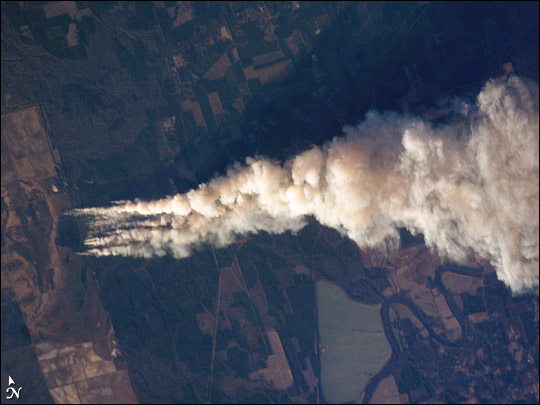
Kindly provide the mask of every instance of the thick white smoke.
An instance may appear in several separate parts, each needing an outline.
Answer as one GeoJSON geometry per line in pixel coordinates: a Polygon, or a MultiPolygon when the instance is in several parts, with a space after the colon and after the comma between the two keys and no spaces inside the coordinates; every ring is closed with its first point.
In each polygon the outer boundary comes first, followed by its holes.
{"type": "Polygon", "coordinates": [[[394,113],[369,113],[361,124],[344,128],[345,136],[337,137],[322,147],[314,147],[282,165],[266,158],[247,158],[244,165],[236,163],[223,177],[218,177],[190,192],[155,201],[120,202],[111,207],[76,210],[76,214],[89,216],[91,223],[87,244],[89,254],[143,256],[172,254],[177,257],[186,257],[201,243],[210,242],[223,246],[233,242],[237,236],[264,231],[275,233],[301,230],[307,216],[314,216],[320,223],[335,228],[362,246],[376,246],[389,238],[398,240],[397,227],[405,227],[414,233],[422,233],[427,244],[443,256],[459,262],[474,251],[489,260],[497,269],[498,277],[515,291],[538,286],[539,250],[539,106],[538,85],[514,76],[505,82],[488,82],[478,96],[475,104],[452,125],[437,126],[418,118],[406,118],[394,113]]]}

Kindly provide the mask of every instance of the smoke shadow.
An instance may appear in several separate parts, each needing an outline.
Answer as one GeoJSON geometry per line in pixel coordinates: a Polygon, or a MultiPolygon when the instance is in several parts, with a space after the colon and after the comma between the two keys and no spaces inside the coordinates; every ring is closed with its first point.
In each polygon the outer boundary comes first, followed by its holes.
{"type": "MultiPolygon", "coordinates": [[[[494,17],[497,23],[507,19],[506,4],[491,4],[488,8],[469,3],[421,4],[407,11],[404,4],[367,3],[363,11],[358,4],[347,4],[340,11],[333,1],[326,5],[335,20],[317,35],[314,48],[294,64],[295,76],[285,82],[278,82],[257,88],[238,122],[243,137],[237,143],[194,146],[192,152],[177,156],[175,165],[168,167],[160,166],[156,171],[105,188],[93,187],[82,205],[138,198],[158,198],[176,191],[184,192],[224,171],[230,163],[257,154],[284,160],[315,144],[322,144],[340,133],[342,126],[360,120],[369,109],[402,109],[399,99],[404,99],[413,113],[423,113],[444,93],[474,93],[486,79],[499,74],[500,64],[522,51],[515,42],[520,33],[507,22],[493,36],[488,21],[494,17]],[[178,174],[178,166],[183,160],[194,175],[191,181],[178,174]],[[361,25],[360,34],[367,36],[362,41],[350,26],[361,25]],[[441,32],[442,45],[432,44],[441,32]],[[173,179],[174,189],[167,180],[173,179]]],[[[111,315],[129,370],[137,370],[132,377],[138,397],[142,402],[199,401],[199,388],[186,374],[186,363],[193,366],[192,373],[204,373],[209,364],[206,354],[212,345],[209,336],[198,333],[196,313],[215,306],[211,296],[217,294],[216,264],[209,248],[188,259],[176,260],[169,257],[146,260],[127,258],[89,258],[89,267],[94,269],[102,290],[102,298],[111,315]],[[167,377],[156,374],[156,367],[175,371],[167,377]]],[[[359,288],[360,280],[350,287],[352,270],[363,270],[362,260],[336,231],[325,229],[322,233],[325,244],[318,243],[321,226],[312,223],[299,236],[306,250],[323,252],[329,259],[317,265],[330,264],[334,270],[342,264],[333,244],[357,259],[356,266],[347,264],[345,272],[333,281],[346,288],[359,288]]],[[[81,238],[76,238],[75,225],[69,220],[59,226],[59,242],[80,250],[81,238]]],[[[267,256],[272,249],[287,249],[291,234],[272,238],[279,246],[268,244],[267,256]]],[[[423,242],[422,238],[399,229],[404,247],[423,242]]],[[[233,258],[233,248],[217,250],[216,254],[222,264],[233,258]]],[[[379,291],[370,284],[365,291],[374,290],[374,300],[381,299],[379,291]]],[[[86,232],[85,220],[79,220],[79,235],[86,232]]],[[[295,381],[304,381],[302,373],[293,369],[295,381]]],[[[305,259],[294,264],[309,267],[314,264],[305,259]]],[[[219,129],[211,135],[216,139],[225,134],[219,129]]],[[[268,276],[267,283],[275,287],[275,280],[268,276]]],[[[262,241],[270,237],[264,234],[256,237],[262,241]]],[[[224,400],[215,392],[212,400],[224,400]]],[[[278,395],[271,400],[279,403],[278,395]]]]}

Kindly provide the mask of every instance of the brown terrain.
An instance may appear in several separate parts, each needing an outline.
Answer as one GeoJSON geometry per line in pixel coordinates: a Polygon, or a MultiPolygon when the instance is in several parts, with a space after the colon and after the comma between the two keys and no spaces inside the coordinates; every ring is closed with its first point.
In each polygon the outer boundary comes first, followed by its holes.
{"type": "MultiPolygon", "coordinates": [[[[457,340],[461,335],[461,327],[449,308],[445,298],[437,288],[429,288],[427,283],[428,277],[433,277],[435,270],[440,264],[440,260],[437,255],[432,253],[425,244],[421,244],[393,251],[390,247],[385,250],[369,249],[362,249],[361,254],[367,268],[387,269],[389,286],[383,291],[383,295],[388,297],[401,292],[405,292],[419,308],[434,319],[435,323],[434,329],[438,334],[442,334],[451,340],[457,340]]],[[[461,280],[456,280],[455,284],[463,288],[469,285],[472,277],[462,276],[461,280]]],[[[470,264],[480,270],[480,266],[474,262],[470,264]]]]}
{"type": "Polygon", "coordinates": [[[277,3],[201,2],[2,2],[2,382],[10,375],[23,390],[20,402],[99,403],[230,402],[319,403],[319,353],[315,280],[326,280],[342,287],[353,300],[387,309],[386,338],[392,341],[392,358],[367,386],[358,402],[385,403],[451,403],[538,402],[538,290],[527,298],[511,297],[496,279],[494,269],[480,258],[465,264],[471,271],[460,272],[441,260],[420,241],[400,249],[360,250],[353,242],[313,222],[296,235],[257,235],[226,249],[202,251],[182,261],[146,261],[135,268],[82,257],[58,241],[59,215],[74,207],[106,204],[117,199],[147,197],[185,191],[208,179],[231,162],[259,153],[282,160],[314,144],[323,144],[370,109],[393,110],[434,119],[447,113],[429,108],[443,95],[473,94],[486,78],[513,72],[538,79],[537,7],[507,3],[403,2],[281,2],[277,3]],[[151,188],[159,180],[168,187],[151,188]]]}
{"type": "Polygon", "coordinates": [[[2,291],[19,305],[33,344],[33,348],[51,395],[57,403],[133,403],[137,402],[125,370],[118,370],[114,359],[120,355],[113,329],[99,297],[98,285],[88,273],[81,282],[81,272],[85,271],[81,259],[69,248],[55,245],[59,215],[72,207],[56,168],[59,163],[58,152],[51,150],[38,105],[34,105],[2,115],[2,291]]]}

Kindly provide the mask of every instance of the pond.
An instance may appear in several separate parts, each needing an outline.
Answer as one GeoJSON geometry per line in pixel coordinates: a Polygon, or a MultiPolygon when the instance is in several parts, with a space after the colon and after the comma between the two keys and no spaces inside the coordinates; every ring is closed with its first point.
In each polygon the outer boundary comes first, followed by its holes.
{"type": "Polygon", "coordinates": [[[359,303],[349,299],[345,293],[338,287],[330,283],[319,281],[316,285],[319,333],[319,348],[320,358],[322,394],[329,403],[340,403],[358,400],[368,381],[384,366],[391,354],[391,348],[385,336],[379,312],[381,306],[372,306],[359,303]]]}

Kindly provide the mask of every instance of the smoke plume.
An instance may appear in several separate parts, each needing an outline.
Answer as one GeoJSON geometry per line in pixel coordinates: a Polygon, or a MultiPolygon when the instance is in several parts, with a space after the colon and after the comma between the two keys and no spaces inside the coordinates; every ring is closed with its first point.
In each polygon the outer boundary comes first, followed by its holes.
{"type": "Polygon", "coordinates": [[[513,76],[506,82],[488,81],[473,104],[455,108],[453,124],[436,125],[419,118],[404,117],[396,113],[369,112],[361,124],[343,128],[344,134],[321,147],[313,147],[282,164],[266,158],[247,158],[244,164],[234,163],[226,173],[184,194],[153,201],[118,202],[112,207],[79,209],[73,213],[90,219],[89,233],[85,242],[88,254],[101,255],[149,256],[171,254],[176,257],[186,257],[201,244],[210,242],[220,246],[230,244],[236,237],[260,231],[275,233],[301,230],[308,216],[314,216],[320,223],[338,230],[361,246],[376,246],[388,240],[399,241],[398,227],[405,227],[414,234],[422,233],[427,244],[441,256],[459,262],[476,252],[494,264],[499,278],[516,292],[538,286],[539,250],[539,97],[537,84],[513,76]]]}

